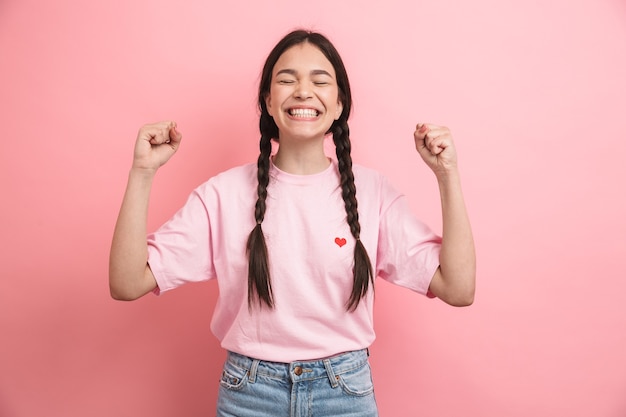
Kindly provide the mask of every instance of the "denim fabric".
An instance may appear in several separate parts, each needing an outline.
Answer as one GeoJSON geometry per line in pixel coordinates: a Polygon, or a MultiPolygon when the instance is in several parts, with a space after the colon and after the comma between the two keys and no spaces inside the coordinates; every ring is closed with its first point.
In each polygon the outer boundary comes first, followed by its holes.
{"type": "Polygon", "coordinates": [[[224,367],[221,379],[217,407],[217,417],[374,417],[378,415],[367,349],[346,353],[320,360],[283,363],[261,361],[229,351],[224,367]]]}

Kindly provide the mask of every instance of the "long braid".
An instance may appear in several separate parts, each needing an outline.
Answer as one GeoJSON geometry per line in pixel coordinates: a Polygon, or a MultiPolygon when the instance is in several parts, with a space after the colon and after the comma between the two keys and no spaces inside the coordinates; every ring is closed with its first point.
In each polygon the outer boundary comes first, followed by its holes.
{"type": "Polygon", "coordinates": [[[268,123],[273,125],[273,120],[267,120],[270,116],[262,116],[260,120],[260,129],[262,134],[260,141],[260,154],[257,161],[257,177],[258,181],[257,192],[257,201],[255,207],[255,216],[256,224],[249,236],[247,243],[247,251],[249,260],[248,277],[248,307],[251,308],[253,303],[257,298],[260,307],[264,304],[273,309],[274,303],[269,268],[269,264],[267,247],[261,225],[264,219],[266,209],[267,187],[269,183],[270,156],[272,148],[271,141],[272,136],[268,132],[268,123]]]}
{"type": "Polygon", "coordinates": [[[351,147],[349,136],[349,127],[346,120],[342,118],[335,123],[332,129],[341,181],[342,195],[344,201],[347,218],[351,233],[356,241],[354,252],[354,271],[353,286],[351,294],[347,304],[347,311],[354,311],[357,307],[360,301],[366,294],[369,288],[370,281],[373,285],[373,276],[371,262],[365,248],[360,239],[360,226],[358,212],[358,205],[356,197],[356,190],[352,168],[351,147]]]}

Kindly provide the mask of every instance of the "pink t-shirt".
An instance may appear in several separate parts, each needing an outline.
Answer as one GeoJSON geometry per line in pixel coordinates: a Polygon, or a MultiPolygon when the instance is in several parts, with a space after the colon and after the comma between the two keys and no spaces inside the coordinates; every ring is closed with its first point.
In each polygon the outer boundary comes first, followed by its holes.
{"type": "MultiPolygon", "coordinates": [[[[346,304],[352,288],[354,239],[347,223],[337,164],[333,161],[329,168],[319,174],[300,176],[283,172],[271,164],[266,213],[262,226],[268,247],[271,282],[275,303],[275,309],[254,307],[250,312],[247,301],[247,270],[246,241],[255,224],[254,213],[257,182],[255,164],[240,166],[217,175],[193,191],[185,205],[156,232],[148,236],[149,264],[158,283],[157,293],[167,291],[185,283],[218,279],[219,295],[210,327],[225,349],[263,360],[285,362],[320,358],[369,346],[375,338],[373,323],[373,293],[371,289],[354,312],[346,312],[346,304]]],[[[357,194],[361,239],[368,252],[376,276],[425,295],[438,265],[441,239],[411,213],[405,197],[398,193],[378,172],[356,165],[353,169],[357,194]]]]}

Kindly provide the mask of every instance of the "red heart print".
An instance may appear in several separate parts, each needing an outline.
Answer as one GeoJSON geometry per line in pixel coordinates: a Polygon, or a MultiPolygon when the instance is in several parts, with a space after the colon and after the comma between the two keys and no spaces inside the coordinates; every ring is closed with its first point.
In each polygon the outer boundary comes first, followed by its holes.
{"type": "Polygon", "coordinates": [[[345,238],[341,238],[337,237],[336,239],[335,237],[335,243],[340,247],[344,246],[347,243],[345,238]]]}

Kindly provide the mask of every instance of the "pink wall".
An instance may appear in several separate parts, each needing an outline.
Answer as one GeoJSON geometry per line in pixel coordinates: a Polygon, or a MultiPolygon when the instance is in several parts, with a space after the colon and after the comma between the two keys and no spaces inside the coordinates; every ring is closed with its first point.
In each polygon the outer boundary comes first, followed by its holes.
{"type": "Polygon", "coordinates": [[[4,0],[0,4],[0,158],[2,203],[0,207],[0,417],[60,416],[212,416],[223,353],[207,328],[217,289],[213,284],[191,286],[159,298],[151,296],[133,303],[118,303],[108,297],[107,276],[108,249],[129,166],[136,131],[143,122],[175,118],[186,138],[180,152],[159,174],[153,195],[150,228],[155,228],[181,205],[192,188],[216,172],[257,157],[255,87],[263,58],[277,39],[293,27],[302,25],[328,33],[344,56],[354,87],[355,110],[351,124],[357,162],[379,169],[408,194],[417,213],[439,230],[438,194],[434,180],[412,148],[412,128],[419,120],[445,124],[455,133],[479,255],[479,285],[475,306],[458,310],[382,283],[377,292],[377,328],[379,337],[371,351],[381,413],[386,416],[622,417],[626,415],[626,100],[626,4],[619,0],[502,2],[497,0],[375,2],[324,0],[308,3],[279,0],[260,2],[142,1],[128,2],[4,0]]]}

